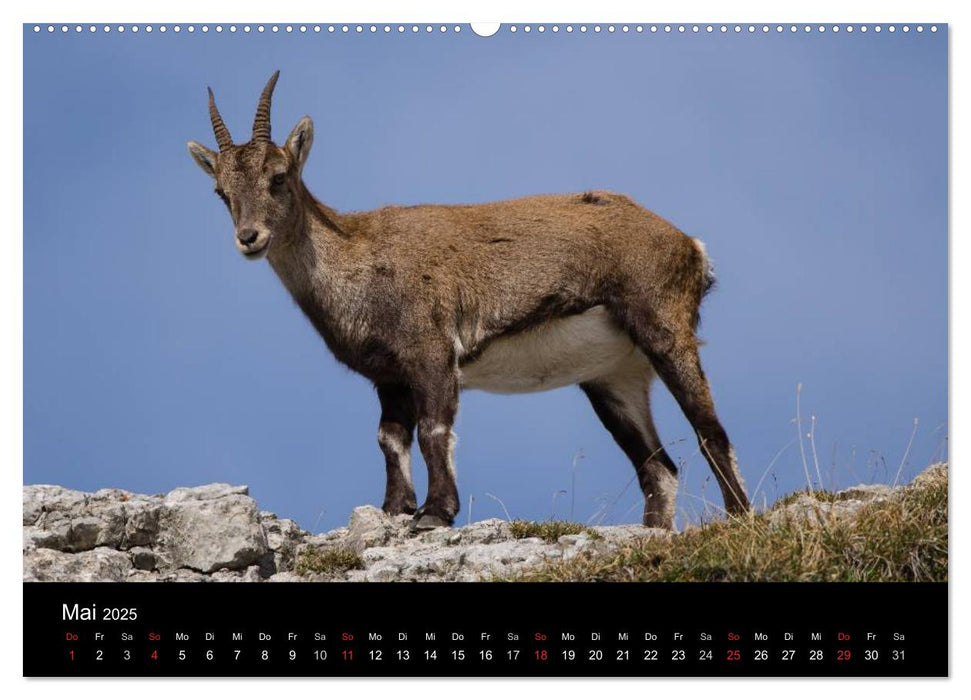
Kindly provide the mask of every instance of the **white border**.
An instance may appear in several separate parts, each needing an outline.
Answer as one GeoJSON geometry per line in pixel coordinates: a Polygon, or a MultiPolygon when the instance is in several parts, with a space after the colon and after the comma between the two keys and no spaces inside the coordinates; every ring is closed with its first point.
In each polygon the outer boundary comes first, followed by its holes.
{"type": "MultiPolygon", "coordinates": [[[[567,22],[590,21],[709,23],[722,21],[771,23],[797,20],[801,23],[949,23],[951,124],[970,119],[959,77],[967,75],[967,52],[960,39],[967,30],[960,3],[935,0],[862,2],[851,5],[844,0],[819,0],[800,4],[747,0],[646,5],[618,0],[536,2],[509,0],[461,3],[443,0],[377,1],[341,4],[278,1],[271,3],[242,0],[223,4],[168,0],[163,4],[89,0],[82,4],[62,0],[12,9],[9,2],[4,9],[2,52],[7,94],[21,96],[21,103],[2,109],[3,131],[8,134],[8,152],[17,161],[4,168],[3,195],[11,222],[0,261],[0,307],[5,331],[0,366],[0,434],[5,472],[2,490],[0,540],[3,544],[2,600],[18,602],[9,619],[23,619],[19,525],[22,459],[22,22],[198,23],[223,18],[238,22],[399,22],[567,22]]],[[[79,693],[120,694],[144,699],[228,691],[239,699],[299,691],[331,694],[373,692],[408,698],[426,695],[491,698],[498,693],[530,694],[549,693],[567,697],[605,692],[619,696],[698,693],[713,698],[726,694],[771,698],[811,698],[835,692],[911,698],[922,691],[951,698],[969,677],[968,604],[953,585],[967,581],[967,521],[960,507],[951,509],[952,540],[951,557],[951,682],[881,680],[799,682],[795,681],[658,680],[482,681],[221,680],[11,681],[4,690],[37,698],[77,698],[79,693]]],[[[961,226],[963,170],[967,148],[959,130],[951,128],[951,202],[952,258],[951,335],[952,357],[969,356],[965,306],[969,284],[960,272],[967,257],[961,226]]],[[[950,452],[953,465],[962,463],[966,376],[957,362],[951,368],[950,452]]],[[[22,671],[21,642],[12,624],[0,638],[0,657],[4,680],[20,678],[22,671]]],[[[964,478],[952,478],[952,502],[969,503],[964,478]]],[[[900,605],[920,605],[920,601],[901,600],[900,605]]]]}

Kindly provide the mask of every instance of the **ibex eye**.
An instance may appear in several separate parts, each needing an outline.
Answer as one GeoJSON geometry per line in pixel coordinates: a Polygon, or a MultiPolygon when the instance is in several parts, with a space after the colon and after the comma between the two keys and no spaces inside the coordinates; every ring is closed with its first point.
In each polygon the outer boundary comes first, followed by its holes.
{"type": "Polygon", "coordinates": [[[229,204],[229,200],[227,196],[223,190],[218,189],[214,191],[221,200],[228,206],[229,204]]]}
{"type": "Polygon", "coordinates": [[[286,173],[276,173],[271,179],[271,184],[274,186],[280,186],[285,182],[286,178],[286,173]]]}

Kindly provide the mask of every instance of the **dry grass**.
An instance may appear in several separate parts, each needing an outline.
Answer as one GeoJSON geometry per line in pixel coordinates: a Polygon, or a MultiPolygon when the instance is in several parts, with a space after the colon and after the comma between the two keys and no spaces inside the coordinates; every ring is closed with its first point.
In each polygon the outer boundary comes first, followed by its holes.
{"type": "Polygon", "coordinates": [[[556,543],[561,536],[585,533],[596,539],[601,537],[595,530],[576,522],[554,520],[539,522],[535,522],[523,520],[514,520],[509,523],[511,534],[517,539],[522,539],[534,537],[538,537],[549,543],[556,543]]]}
{"type": "Polygon", "coordinates": [[[298,557],[295,567],[295,572],[301,576],[315,573],[328,574],[363,568],[364,564],[356,552],[346,548],[309,548],[298,557]]]}
{"type": "Polygon", "coordinates": [[[834,516],[826,506],[834,500],[831,495],[814,494],[820,505],[813,517],[788,516],[784,503],[763,514],[715,522],[690,529],[676,537],[643,540],[606,555],[583,554],[569,561],[551,563],[516,576],[514,580],[547,581],[947,581],[948,526],[947,515],[948,478],[945,465],[927,470],[912,484],[885,498],[869,502],[852,515],[834,516]]]}

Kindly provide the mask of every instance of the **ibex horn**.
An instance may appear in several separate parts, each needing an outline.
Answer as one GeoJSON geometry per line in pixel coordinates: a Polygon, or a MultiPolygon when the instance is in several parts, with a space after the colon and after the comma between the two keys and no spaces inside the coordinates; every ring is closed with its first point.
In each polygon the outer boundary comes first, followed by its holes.
{"type": "Polygon", "coordinates": [[[231,136],[221,117],[215,102],[213,91],[210,87],[208,90],[209,98],[209,111],[212,125],[215,136],[220,152],[225,150],[233,145],[231,136]]]}
{"type": "Polygon", "coordinates": [[[270,117],[272,94],[279,75],[278,69],[271,77],[264,88],[260,97],[253,126],[252,139],[253,142],[269,142],[271,139],[271,132],[270,117]]]}

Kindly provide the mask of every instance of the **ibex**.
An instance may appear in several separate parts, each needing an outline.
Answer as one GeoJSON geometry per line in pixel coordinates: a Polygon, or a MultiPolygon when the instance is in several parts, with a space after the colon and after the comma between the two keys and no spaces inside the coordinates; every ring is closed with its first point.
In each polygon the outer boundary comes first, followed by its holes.
{"type": "Polygon", "coordinates": [[[651,417],[649,390],[655,372],[664,381],[697,434],[701,451],[713,470],[729,514],[744,513],[749,505],[732,446],[715,412],[709,386],[700,364],[696,334],[700,304],[714,281],[703,245],[625,196],[608,192],[537,196],[477,205],[388,206],[369,212],[340,213],[313,198],[301,175],[313,143],[313,123],[308,116],[299,121],[281,148],[271,140],[270,109],[279,71],[270,78],[259,99],[250,141],[235,145],[209,91],[209,114],[219,152],[189,141],[190,156],[212,179],[234,222],[236,248],[250,261],[265,257],[338,360],[373,382],[382,408],[377,439],[386,461],[387,481],[383,509],[390,514],[412,514],[414,530],[452,525],[459,509],[451,432],[463,388],[509,393],[542,391],[579,383],[599,418],[634,466],[645,500],[643,524],[673,529],[678,470],[659,440],[651,417]],[[411,445],[415,428],[428,471],[428,496],[418,508],[410,471],[411,445]]]}

